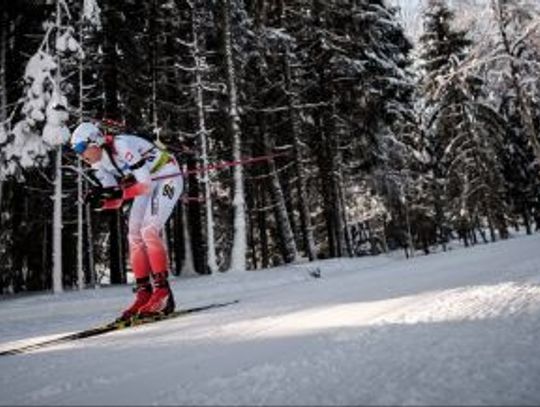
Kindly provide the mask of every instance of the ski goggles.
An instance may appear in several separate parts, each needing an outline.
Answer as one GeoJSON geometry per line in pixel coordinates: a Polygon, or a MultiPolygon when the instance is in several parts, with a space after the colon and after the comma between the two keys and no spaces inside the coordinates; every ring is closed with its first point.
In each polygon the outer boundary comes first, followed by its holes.
{"type": "Polygon", "coordinates": [[[80,155],[84,153],[88,146],[88,141],[80,141],[72,146],[73,151],[77,154],[80,155]]]}

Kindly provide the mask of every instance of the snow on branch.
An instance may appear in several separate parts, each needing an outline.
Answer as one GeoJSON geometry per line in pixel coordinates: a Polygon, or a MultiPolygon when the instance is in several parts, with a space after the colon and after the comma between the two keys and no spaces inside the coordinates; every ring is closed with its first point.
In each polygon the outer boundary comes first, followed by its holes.
{"type": "Polygon", "coordinates": [[[521,43],[525,41],[528,37],[534,33],[536,33],[538,29],[540,26],[540,16],[538,16],[525,28],[524,32],[521,36],[516,39],[510,47],[510,53],[514,55],[515,55],[516,49],[521,43]]]}
{"type": "MultiPolygon", "coordinates": [[[[246,107],[245,110],[250,111],[260,112],[267,113],[271,113],[284,112],[290,110],[290,106],[280,106],[282,107],[264,108],[256,108],[246,107]]],[[[299,105],[293,105],[292,107],[297,110],[316,109],[322,107],[329,106],[332,104],[329,102],[320,102],[318,103],[307,103],[299,105]]]]}
{"type": "MultiPolygon", "coordinates": [[[[69,138],[69,132],[65,124],[69,117],[69,106],[66,98],[62,90],[62,83],[66,78],[61,76],[60,63],[64,58],[77,57],[81,56],[79,43],[73,36],[73,27],[61,25],[61,18],[57,18],[56,24],[50,21],[45,24],[46,29],[43,40],[35,54],[30,57],[25,69],[23,78],[25,82],[24,94],[20,102],[14,108],[6,127],[10,129],[7,136],[2,136],[2,153],[0,157],[0,166],[4,175],[14,175],[19,167],[25,168],[34,167],[47,164],[47,154],[50,150],[63,143],[69,138]],[[12,126],[11,121],[17,117],[18,121],[12,126]]],[[[64,18],[72,19],[64,0],[59,0],[58,12],[63,11],[64,18]]]]}

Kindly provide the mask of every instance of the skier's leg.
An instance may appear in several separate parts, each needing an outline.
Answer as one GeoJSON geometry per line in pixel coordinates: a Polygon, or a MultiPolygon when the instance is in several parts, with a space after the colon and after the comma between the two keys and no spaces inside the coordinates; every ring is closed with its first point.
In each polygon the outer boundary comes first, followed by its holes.
{"type": "Polygon", "coordinates": [[[135,299],[133,303],[122,312],[121,319],[128,319],[137,314],[142,306],[143,306],[150,300],[152,293],[152,286],[150,282],[150,266],[143,237],[141,232],[142,222],[149,200],[147,196],[141,196],[134,199],[130,212],[128,227],[128,235],[130,262],[136,280],[135,295],[135,299]]]}
{"type": "Polygon", "coordinates": [[[174,311],[174,299],[167,280],[168,274],[168,260],[166,244],[163,239],[162,235],[162,231],[167,220],[170,216],[181,194],[183,183],[180,177],[159,181],[153,190],[150,205],[148,205],[141,230],[142,236],[146,247],[152,273],[154,280],[154,291],[152,297],[145,306],[140,309],[139,313],[142,315],[149,315],[157,313],[168,313],[174,311]]]}
{"type": "Polygon", "coordinates": [[[144,278],[149,276],[151,270],[144,239],[142,233],[143,221],[148,205],[150,201],[148,196],[140,196],[134,199],[130,212],[128,226],[128,236],[130,261],[133,272],[136,279],[144,278]]]}
{"type": "Polygon", "coordinates": [[[167,250],[166,246],[162,236],[162,231],[176,204],[182,192],[182,177],[169,178],[158,182],[152,192],[150,204],[146,206],[146,211],[142,220],[141,233],[146,249],[151,269],[153,274],[168,271],[167,250]]]}

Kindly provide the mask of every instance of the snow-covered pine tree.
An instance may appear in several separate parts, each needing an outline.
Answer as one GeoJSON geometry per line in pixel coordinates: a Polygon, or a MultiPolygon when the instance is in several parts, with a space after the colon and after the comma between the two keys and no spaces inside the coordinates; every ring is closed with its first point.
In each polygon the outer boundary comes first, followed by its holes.
{"type": "MultiPolygon", "coordinates": [[[[2,185],[2,199],[0,203],[0,239],[2,243],[0,251],[0,293],[17,292],[31,287],[35,289],[42,289],[50,287],[49,281],[42,284],[43,270],[49,270],[45,261],[38,261],[35,265],[28,261],[33,254],[28,249],[26,238],[25,217],[18,208],[28,208],[31,212],[36,205],[33,200],[21,193],[24,189],[24,185],[19,180],[8,177],[2,164],[0,164],[0,178],[2,185]]],[[[3,131],[0,135],[0,163],[5,162],[6,145],[12,140],[8,136],[10,132],[10,127],[15,117],[10,120],[11,114],[18,113],[13,108],[18,105],[23,91],[23,81],[24,69],[30,55],[35,52],[40,43],[43,33],[42,22],[51,11],[43,7],[34,9],[32,13],[26,5],[18,3],[2,8],[1,14],[3,34],[2,45],[6,63],[2,66],[5,80],[2,92],[6,99],[6,119],[0,127],[3,131]],[[31,37],[27,34],[38,34],[31,37]]],[[[41,242],[49,230],[42,228],[38,233],[34,232],[31,237],[41,242]]],[[[39,222],[43,219],[37,216],[33,218],[39,222]]],[[[48,208],[40,199],[40,206],[48,208]]],[[[47,187],[44,195],[50,192],[47,187]]],[[[45,184],[49,186],[47,182],[33,184],[45,184]]],[[[45,203],[49,202],[48,198],[45,203]]]]}
{"type": "Polygon", "coordinates": [[[297,89],[298,79],[298,75],[295,68],[297,59],[294,55],[293,48],[287,45],[283,56],[284,82],[289,120],[290,135],[291,135],[296,173],[296,188],[298,207],[298,211],[300,215],[301,231],[303,239],[304,249],[308,257],[311,261],[316,260],[318,256],[314,237],[313,224],[308,196],[307,177],[305,168],[303,151],[305,146],[301,139],[300,106],[300,100],[297,89]]]}
{"type": "MultiPolygon", "coordinates": [[[[322,206],[321,215],[315,222],[324,224],[323,228],[326,232],[325,255],[340,256],[345,250],[345,230],[341,208],[339,186],[341,176],[340,169],[341,161],[337,156],[339,152],[337,148],[340,142],[338,135],[333,133],[332,129],[339,116],[331,114],[336,99],[332,96],[335,92],[332,79],[324,77],[327,73],[338,75],[330,69],[329,62],[333,53],[337,53],[336,49],[326,45],[333,34],[334,22],[330,14],[336,7],[334,2],[304,1],[282,3],[283,15],[281,19],[285,30],[295,41],[295,47],[289,43],[284,65],[285,71],[285,85],[290,88],[291,94],[286,91],[289,112],[290,126],[294,126],[293,143],[297,170],[302,171],[302,166],[309,164],[302,161],[304,147],[308,145],[311,151],[305,155],[313,155],[317,176],[312,176],[319,191],[314,190],[297,198],[305,201],[307,196],[320,198],[321,202],[312,202],[313,208],[322,206]],[[302,127],[309,128],[309,135],[301,138],[302,127]]],[[[314,248],[306,229],[310,216],[306,201],[300,209],[304,232],[304,242],[313,256],[314,248]]],[[[306,185],[306,174],[299,174],[299,181],[306,185]]]]}
{"type": "MultiPolygon", "coordinates": [[[[311,94],[311,103],[319,104],[320,108],[314,111],[316,156],[320,174],[320,185],[323,202],[323,210],[327,233],[329,256],[338,257],[351,252],[350,242],[346,242],[346,225],[344,221],[344,206],[342,201],[343,177],[343,158],[340,145],[346,145],[347,126],[344,114],[350,94],[345,88],[351,85],[358,77],[360,65],[356,65],[355,56],[351,49],[354,36],[352,32],[352,21],[347,21],[347,16],[353,17],[349,7],[354,4],[347,2],[330,2],[314,1],[309,16],[309,27],[308,40],[313,46],[307,54],[312,65],[313,83],[316,87],[311,94]]],[[[302,38],[302,46],[307,45],[302,38]]]]}
{"type": "Polygon", "coordinates": [[[21,169],[47,165],[49,161],[49,152],[55,150],[55,164],[53,230],[53,261],[52,284],[54,293],[63,291],[62,272],[62,145],[70,135],[66,125],[69,116],[67,99],[64,94],[67,88],[67,83],[64,79],[68,73],[63,68],[67,61],[79,55],[80,47],[74,36],[74,28],[70,25],[72,19],[67,3],[63,0],[56,0],[53,17],[45,23],[45,34],[38,50],[29,60],[24,75],[26,85],[24,90],[25,96],[22,100],[22,106],[17,106],[11,118],[21,118],[13,125],[9,124],[8,143],[3,147],[2,174],[23,176],[21,169]]]}
{"type": "Polygon", "coordinates": [[[273,110],[283,110],[284,116],[278,116],[277,120],[283,120],[286,124],[288,137],[281,142],[291,145],[291,151],[288,157],[294,163],[295,173],[288,175],[293,177],[295,193],[296,211],[299,215],[300,229],[304,250],[310,260],[316,259],[318,255],[315,240],[313,223],[311,211],[311,201],[314,194],[308,188],[310,171],[306,170],[307,158],[310,154],[302,119],[305,110],[309,116],[311,108],[308,104],[304,105],[300,94],[304,84],[302,76],[307,71],[303,68],[310,65],[301,62],[299,45],[296,36],[301,33],[305,21],[304,17],[306,10],[301,6],[307,6],[306,4],[278,1],[266,7],[269,17],[265,18],[269,27],[265,31],[269,40],[273,40],[275,50],[270,68],[276,69],[274,80],[270,80],[270,86],[274,86],[273,93],[269,93],[270,97],[282,102],[285,106],[278,106],[273,110]],[[275,94],[278,88],[280,93],[275,94]]]}
{"type": "Polygon", "coordinates": [[[465,57],[467,48],[470,44],[465,32],[454,30],[451,25],[453,20],[453,13],[442,0],[430,0],[424,12],[424,30],[420,40],[420,66],[422,102],[421,107],[423,114],[422,123],[424,127],[423,131],[425,136],[426,150],[429,155],[429,163],[428,168],[431,179],[431,196],[434,214],[434,222],[438,231],[438,241],[445,249],[448,239],[449,227],[445,210],[447,183],[446,175],[448,163],[443,162],[447,147],[452,139],[460,136],[459,129],[453,122],[452,116],[458,114],[457,110],[464,99],[462,94],[456,90],[456,81],[446,81],[443,86],[446,76],[452,72],[465,57]]]}
{"type": "Polygon", "coordinates": [[[504,138],[507,128],[504,118],[494,109],[486,103],[485,86],[481,76],[471,72],[456,83],[463,98],[453,122],[460,131],[447,147],[444,160],[450,162],[447,171],[448,183],[449,213],[456,229],[467,247],[470,242],[476,243],[476,230],[482,231],[488,225],[492,240],[496,240],[494,230],[497,229],[501,237],[506,238],[508,234],[506,219],[507,210],[505,201],[506,189],[503,174],[503,166],[499,157],[504,145],[504,138]]]}
{"type": "Polygon", "coordinates": [[[523,130],[529,138],[529,142],[533,148],[538,160],[540,157],[540,142],[537,135],[538,131],[535,121],[540,109],[537,97],[539,93],[539,86],[534,79],[539,76],[540,70],[538,63],[540,56],[540,46],[538,42],[540,38],[540,29],[538,20],[540,16],[540,7],[537,3],[526,0],[493,0],[492,5],[499,36],[500,53],[507,57],[511,78],[511,85],[515,93],[514,96],[516,108],[523,130]]]}
{"type": "MultiPolygon", "coordinates": [[[[407,64],[407,53],[410,47],[397,20],[395,11],[382,2],[353,1],[349,2],[319,2],[299,1],[293,6],[283,8],[289,13],[287,30],[297,39],[300,63],[304,66],[299,89],[302,93],[302,105],[310,104],[313,109],[300,113],[306,118],[305,123],[313,122],[312,139],[307,141],[313,146],[318,165],[324,218],[326,225],[329,256],[339,256],[352,251],[348,223],[354,223],[354,219],[348,217],[358,191],[355,187],[361,177],[369,179],[372,186],[375,180],[373,171],[381,161],[384,135],[395,135],[388,129],[408,110],[410,115],[410,102],[405,102],[411,94],[410,75],[403,71],[407,64]]],[[[384,228],[381,220],[379,231],[384,242],[384,228]]]]}
{"type": "Polygon", "coordinates": [[[487,54],[485,70],[491,92],[491,104],[495,106],[508,123],[509,129],[504,136],[504,148],[501,155],[504,167],[504,175],[508,189],[508,201],[516,216],[521,217],[527,233],[531,233],[531,217],[540,218],[539,179],[540,163],[540,145],[538,140],[540,109],[540,88],[537,79],[540,74],[540,26],[538,22],[540,15],[540,6],[534,2],[523,0],[492,0],[491,5],[494,24],[493,39],[489,44],[493,50],[487,54]]]}
{"type": "Polygon", "coordinates": [[[375,155],[371,183],[384,203],[384,217],[380,235],[382,246],[386,250],[388,239],[406,248],[409,254],[414,255],[414,244],[413,231],[416,232],[416,227],[412,227],[411,219],[417,211],[411,199],[413,184],[418,182],[422,175],[414,172],[414,163],[417,144],[418,128],[413,105],[414,79],[410,66],[412,61],[410,54],[412,45],[406,37],[403,27],[398,19],[398,9],[390,7],[384,7],[382,3],[367,6],[367,19],[373,19],[371,33],[372,40],[368,42],[371,46],[370,55],[372,93],[376,94],[378,89],[380,96],[373,98],[379,117],[379,122],[374,122],[374,130],[377,136],[372,145],[375,155]]]}
{"type": "MultiPolygon", "coordinates": [[[[253,150],[259,155],[268,156],[268,165],[261,165],[248,172],[257,174],[254,182],[264,185],[268,190],[271,200],[271,205],[263,205],[265,211],[274,213],[277,246],[282,254],[283,260],[287,263],[298,260],[299,257],[291,220],[291,215],[288,211],[287,202],[291,198],[286,196],[280,180],[280,170],[277,160],[271,155],[279,148],[280,138],[272,124],[281,119],[281,115],[285,107],[281,104],[285,101],[282,82],[276,86],[276,80],[282,73],[281,54],[291,47],[292,38],[285,33],[283,29],[275,26],[278,21],[275,17],[275,6],[263,2],[256,2],[253,12],[255,43],[254,50],[250,53],[245,75],[245,93],[250,110],[253,114],[245,120],[245,126],[250,128],[252,133],[259,134],[259,138],[252,138],[253,150]]],[[[261,236],[268,233],[265,229],[260,231],[261,236]]],[[[252,244],[252,252],[256,246],[252,244]]],[[[250,207],[251,212],[255,209],[250,207]]]]}
{"type": "Polygon", "coordinates": [[[494,239],[494,229],[498,229],[500,237],[507,237],[504,199],[505,193],[501,163],[498,158],[503,144],[503,137],[506,130],[504,119],[486,103],[485,86],[480,70],[464,69],[464,61],[470,42],[463,31],[457,31],[452,28],[453,14],[442,2],[434,1],[427,10],[425,16],[425,31],[421,38],[421,65],[424,118],[426,145],[430,158],[429,170],[432,177],[431,197],[434,206],[435,222],[439,230],[439,238],[443,246],[447,238],[446,233],[451,229],[456,230],[466,245],[477,242],[476,229],[483,233],[485,219],[494,239]]]}
{"type": "Polygon", "coordinates": [[[253,38],[253,44],[246,52],[244,75],[241,79],[240,85],[244,115],[242,124],[245,135],[244,151],[250,150],[252,155],[262,155],[268,157],[268,165],[262,162],[256,165],[246,167],[247,178],[247,188],[246,192],[250,224],[249,242],[252,265],[257,268],[260,263],[263,267],[294,259],[299,255],[295,235],[303,234],[307,254],[311,259],[316,257],[309,203],[312,194],[307,191],[306,171],[301,170],[301,176],[290,172],[295,169],[292,164],[297,161],[296,171],[305,164],[297,159],[307,150],[301,140],[301,112],[304,108],[297,97],[295,104],[291,105],[294,94],[292,81],[284,81],[285,60],[291,59],[296,39],[286,30],[297,22],[292,15],[296,7],[280,1],[274,2],[255,1],[247,3],[247,10],[254,23],[254,37],[248,33],[246,44],[253,38]],[[273,159],[272,154],[288,151],[293,154],[273,159]],[[289,131],[283,131],[283,126],[289,127],[295,125],[293,136],[289,131]],[[296,217],[300,218],[300,228],[296,226],[298,222],[296,217]],[[276,254],[270,258],[272,253],[278,251],[281,255],[276,254]],[[298,149],[293,147],[296,140],[298,149]]]}

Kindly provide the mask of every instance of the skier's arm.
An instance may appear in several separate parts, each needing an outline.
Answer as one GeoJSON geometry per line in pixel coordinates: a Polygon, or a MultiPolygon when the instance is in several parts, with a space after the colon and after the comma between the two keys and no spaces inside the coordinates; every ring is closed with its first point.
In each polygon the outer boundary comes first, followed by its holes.
{"type": "Polygon", "coordinates": [[[151,175],[145,164],[146,160],[141,155],[136,148],[130,148],[128,140],[118,138],[115,144],[118,154],[125,161],[132,172],[135,180],[135,182],[123,188],[123,194],[122,199],[127,200],[132,199],[137,196],[148,194],[150,191],[151,179],[151,175]]]}
{"type": "Polygon", "coordinates": [[[123,199],[126,200],[132,199],[137,196],[141,195],[145,195],[149,193],[150,189],[150,185],[145,183],[137,182],[136,183],[130,186],[125,188],[123,191],[123,199]]]}
{"type": "Polygon", "coordinates": [[[122,203],[122,195],[120,187],[115,177],[109,172],[98,167],[93,174],[100,183],[100,187],[92,189],[86,196],[85,201],[88,202],[97,207],[97,210],[118,209],[122,203]]]}
{"type": "Polygon", "coordinates": [[[93,174],[98,181],[102,188],[105,188],[118,187],[118,183],[116,179],[110,172],[106,171],[101,168],[97,168],[97,170],[94,166],[94,170],[93,174]]]}

